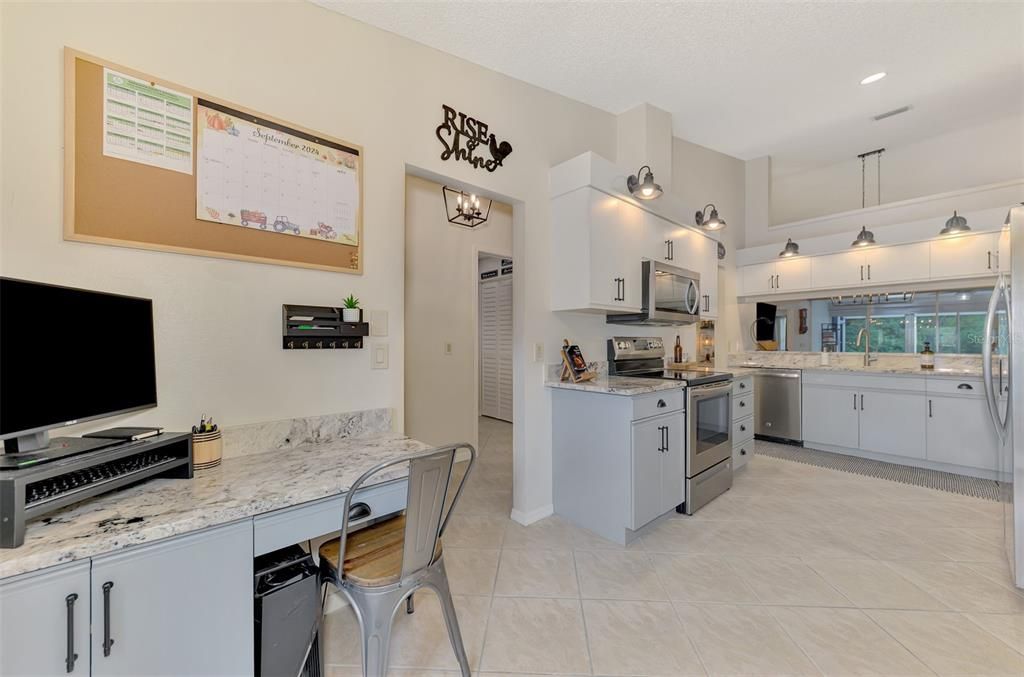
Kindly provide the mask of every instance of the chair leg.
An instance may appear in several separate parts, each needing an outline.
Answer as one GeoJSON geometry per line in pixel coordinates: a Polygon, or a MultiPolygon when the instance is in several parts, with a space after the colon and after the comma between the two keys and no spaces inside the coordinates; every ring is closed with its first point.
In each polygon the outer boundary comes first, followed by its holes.
{"type": "Polygon", "coordinates": [[[411,594],[406,600],[406,613],[410,615],[414,613],[414,598],[411,594]]]}
{"type": "Polygon", "coordinates": [[[468,659],[464,646],[452,597],[448,583],[446,572],[442,560],[431,566],[436,568],[434,574],[431,578],[430,586],[434,588],[438,596],[442,612],[444,616],[450,640],[461,670],[462,677],[470,677],[471,673],[468,659]]]}
{"type": "Polygon", "coordinates": [[[363,677],[385,677],[387,672],[389,648],[394,614],[405,591],[400,589],[382,593],[371,593],[349,590],[349,598],[357,608],[362,637],[363,677]]]}

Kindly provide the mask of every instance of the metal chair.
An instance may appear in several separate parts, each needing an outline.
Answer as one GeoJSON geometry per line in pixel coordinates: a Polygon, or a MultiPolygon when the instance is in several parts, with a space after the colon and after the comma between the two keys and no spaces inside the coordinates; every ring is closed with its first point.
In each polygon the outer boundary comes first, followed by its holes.
{"type": "Polygon", "coordinates": [[[319,549],[321,582],[335,584],[349,600],[358,618],[362,637],[363,673],[365,677],[384,677],[387,670],[389,645],[394,616],[405,601],[408,614],[413,612],[412,596],[419,588],[430,587],[438,596],[451,643],[464,677],[471,675],[442,558],[441,538],[478,454],[471,444],[462,443],[440,447],[376,465],[355,481],[346,496],[340,538],[325,542],[319,549]],[[372,476],[385,469],[403,463],[409,464],[406,510],[401,514],[349,534],[349,518],[352,500],[357,490],[372,476]],[[451,492],[456,453],[461,449],[470,450],[469,464],[455,491],[451,492]]]}

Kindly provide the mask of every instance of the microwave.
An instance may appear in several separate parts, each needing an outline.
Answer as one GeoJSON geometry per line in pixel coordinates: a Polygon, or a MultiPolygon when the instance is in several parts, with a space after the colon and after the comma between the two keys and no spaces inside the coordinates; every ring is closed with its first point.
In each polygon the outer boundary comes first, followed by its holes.
{"type": "Polygon", "coordinates": [[[696,323],[700,318],[701,293],[700,288],[700,277],[698,273],[655,261],[646,260],[642,261],[642,293],[640,313],[615,314],[611,313],[607,314],[607,323],[652,326],[676,326],[696,323]]]}

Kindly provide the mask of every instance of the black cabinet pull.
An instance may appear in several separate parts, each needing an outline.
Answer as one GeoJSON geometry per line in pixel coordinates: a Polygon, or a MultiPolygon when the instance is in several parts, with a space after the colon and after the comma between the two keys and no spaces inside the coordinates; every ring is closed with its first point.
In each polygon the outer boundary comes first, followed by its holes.
{"type": "Polygon", "coordinates": [[[860,395],[860,410],[863,411],[864,409],[864,395],[862,392],[860,395]]]}
{"type": "Polygon", "coordinates": [[[867,267],[867,279],[870,280],[871,280],[871,264],[868,264],[867,267]]]}
{"type": "Polygon", "coordinates": [[[353,521],[368,518],[372,513],[370,506],[364,502],[360,502],[350,506],[348,517],[349,521],[353,521]]]}
{"type": "Polygon", "coordinates": [[[862,264],[860,267],[860,278],[862,282],[864,279],[864,267],[862,264]]]}
{"type": "Polygon", "coordinates": [[[857,411],[857,395],[855,392],[853,395],[853,409],[857,411]]]}
{"type": "Polygon", "coordinates": [[[73,672],[78,655],[74,649],[74,624],[73,611],[75,602],[78,597],[77,593],[71,593],[65,597],[67,618],[66,623],[66,630],[67,634],[66,641],[66,672],[69,673],[73,672]]]}
{"type": "Polygon", "coordinates": [[[740,427],[741,432],[745,432],[746,428],[745,425],[741,424],[740,427]]]}
{"type": "Polygon", "coordinates": [[[740,454],[743,455],[747,455],[747,452],[745,448],[741,448],[740,450],[740,454]]]}
{"type": "Polygon", "coordinates": [[[967,383],[962,383],[957,386],[959,390],[973,390],[973,386],[967,383]]]}
{"type": "Polygon", "coordinates": [[[666,403],[663,399],[659,399],[656,406],[659,408],[663,408],[668,407],[666,403]]]}
{"type": "Polygon", "coordinates": [[[740,381],[739,386],[742,389],[744,389],[748,386],[746,386],[746,382],[741,382],[740,381]]]}
{"type": "Polygon", "coordinates": [[[928,414],[929,418],[933,418],[932,407],[932,399],[928,399],[928,414]]]}
{"type": "Polygon", "coordinates": [[[669,451],[669,437],[668,433],[669,429],[668,426],[663,426],[663,443],[664,451],[667,452],[669,451]]]}
{"type": "Polygon", "coordinates": [[[746,402],[741,400],[739,403],[740,408],[741,407],[745,407],[746,406],[746,402]]]}
{"type": "Polygon", "coordinates": [[[110,591],[114,584],[109,581],[102,584],[103,598],[104,627],[103,634],[103,653],[104,657],[109,657],[114,640],[110,636],[111,627],[110,618],[110,591]]]}
{"type": "Polygon", "coordinates": [[[988,250],[988,269],[991,270],[992,268],[992,252],[988,250]]]}

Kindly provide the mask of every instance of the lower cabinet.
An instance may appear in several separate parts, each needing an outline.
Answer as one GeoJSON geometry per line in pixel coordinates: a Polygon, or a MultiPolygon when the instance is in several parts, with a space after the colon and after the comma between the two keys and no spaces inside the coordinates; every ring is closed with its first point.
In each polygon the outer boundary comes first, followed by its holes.
{"type": "Polygon", "coordinates": [[[90,584],[90,562],[86,560],[53,568],[43,572],[16,577],[0,583],[0,676],[90,675],[90,613],[89,606],[90,584]]]}
{"type": "Polygon", "coordinates": [[[253,606],[253,526],[250,520],[93,559],[91,577],[92,641],[92,674],[98,676],[179,675],[247,675],[254,671],[253,606]]]}
{"type": "Polygon", "coordinates": [[[652,418],[632,425],[632,447],[631,451],[633,478],[631,485],[632,529],[637,529],[684,502],[684,427],[685,419],[678,413],[652,418]]]}
{"type": "Polygon", "coordinates": [[[872,452],[904,457],[922,459],[926,458],[926,442],[925,427],[926,397],[924,393],[893,392],[870,390],[864,390],[859,395],[859,408],[860,448],[872,452]]]}
{"type": "Polygon", "coordinates": [[[731,439],[733,447],[732,454],[733,468],[734,472],[744,467],[753,455],[754,451],[754,436],[755,432],[754,413],[756,399],[754,395],[754,381],[751,375],[734,378],[732,385],[732,424],[731,439]]]}
{"type": "Polygon", "coordinates": [[[858,392],[850,389],[811,384],[804,382],[802,398],[803,434],[805,444],[811,445],[815,443],[837,447],[856,448],[859,444],[858,392]]]}

